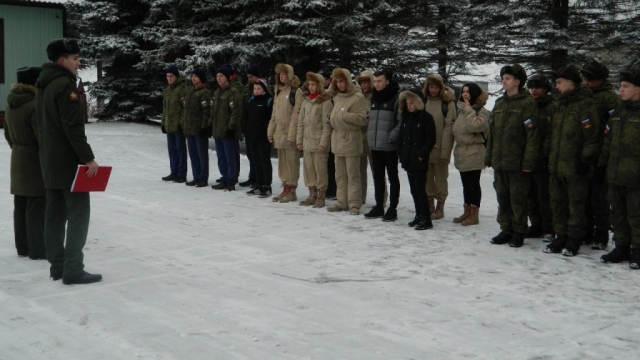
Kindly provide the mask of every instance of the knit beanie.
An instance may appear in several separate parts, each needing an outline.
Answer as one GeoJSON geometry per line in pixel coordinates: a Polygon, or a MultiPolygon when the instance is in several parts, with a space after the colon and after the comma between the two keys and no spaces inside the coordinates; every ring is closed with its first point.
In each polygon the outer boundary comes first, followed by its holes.
{"type": "Polygon", "coordinates": [[[269,92],[267,80],[263,78],[258,78],[254,84],[254,85],[258,85],[262,87],[265,93],[267,93],[269,92]]]}
{"type": "Polygon", "coordinates": [[[248,75],[252,75],[258,77],[260,77],[262,72],[260,67],[259,66],[254,64],[250,64],[247,69],[246,72],[248,75]]]}
{"type": "Polygon", "coordinates": [[[206,71],[202,68],[196,68],[191,71],[191,74],[195,74],[199,78],[202,83],[206,84],[207,82],[207,78],[206,71]]]}
{"type": "Polygon", "coordinates": [[[177,77],[181,76],[180,75],[179,69],[174,65],[169,65],[164,69],[164,73],[166,74],[170,74],[169,73],[174,75],[177,77]]]}
{"type": "Polygon", "coordinates": [[[230,66],[227,66],[223,65],[216,70],[216,75],[218,74],[222,74],[228,79],[226,80],[230,80],[232,72],[230,70],[230,66]]]}

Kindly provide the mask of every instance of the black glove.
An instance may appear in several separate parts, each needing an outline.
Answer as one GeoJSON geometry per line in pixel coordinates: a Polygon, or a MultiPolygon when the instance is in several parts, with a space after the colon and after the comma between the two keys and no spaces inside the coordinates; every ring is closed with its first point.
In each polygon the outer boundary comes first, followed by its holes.
{"type": "Polygon", "coordinates": [[[225,138],[230,139],[231,139],[236,137],[236,131],[232,129],[228,129],[225,135],[225,138]]]}
{"type": "Polygon", "coordinates": [[[206,128],[201,128],[199,132],[199,136],[203,137],[207,137],[207,138],[211,137],[212,133],[212,127],[204,127],[206,128]]]}
{"type": "Polygon", "coordinates": [[[162,133],[165,134],[167,133],[163,125],[162,124],[161,129],[162,133]]]}
{"type": "Polygon", "coordinates": [[[588,175],[592,168],[589,164],[583,161],[580,161],[576,166],[576,171],[577,175],[581,176],[585,176],[588,175]]]}

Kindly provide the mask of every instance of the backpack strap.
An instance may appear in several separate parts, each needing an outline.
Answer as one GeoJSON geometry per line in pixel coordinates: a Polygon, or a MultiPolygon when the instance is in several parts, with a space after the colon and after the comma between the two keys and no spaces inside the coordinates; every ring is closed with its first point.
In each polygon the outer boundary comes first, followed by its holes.
{"type": "Polygon", "coordinates": [[[295,95],[296,97],[297,88],[293,88],[293,86],[290,91],[289,99],[292,106],[295,106],[295,100],[296,102],[295,95]]]}

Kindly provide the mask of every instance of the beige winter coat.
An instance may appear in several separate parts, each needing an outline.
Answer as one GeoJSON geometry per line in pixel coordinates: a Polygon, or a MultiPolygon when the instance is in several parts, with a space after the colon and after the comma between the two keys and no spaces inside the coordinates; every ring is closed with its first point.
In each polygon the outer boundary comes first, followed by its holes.
{"type": "MultiPolygon", "coordinates": [[[[445,86],[442,77],[438,74],[432,74],[428,76],[423,89],[423,95],[427,100],[425,108],[428,113],[431,114],[434,119],[436,131],[436,143],[430,155],[429,163],[438,163],[442,160],[450,163],[452,147],[447,147],[443,144],[453,144],[453,139],[451,138],[444,141],[444,131],[446,124],[450,124],[456,117],[455,91],[449,87],[445,86]],[[430,96],[428,89],[429,84],[439,86],[441,90],[438,96],[434,97],[430,96]],[[442,102],[448,103],[447,117],[445,118],[442,111],[442,102]]],[[[450,133],[448,136],[451,137],[450,133]]]]}
{"type": "Polygon", "coordinates": [[[294,75],[293,69],[290,65],[284,64],[279,64],[275,66],[276,82],[274,89],[274,104],[267,132],[268,139],[273,139],[275,149],[296,149],[296,138],[298,114],[304,100],[304,96],[303,91],[299,88],[300,84],[300,80],[294,75]],[[295,105],[292,106],[289,98],[291,93],[292,88],[298,89],[295,93],[295,105]],[[286,83],[281,83],[278,74],[284,71],[287,75],[286,83]],[[287,144],[289,140],[293,145],[287,144]]]}
{"type": "MultiPolygon", "coordinates": [[[[365,70],[358,76],[356,76],[356,81],[358,84],[363,81],[368,81],[370,84],[370,92],[366,93],[363,93],[363,95],[367,101],[369,109],[371,105],[371,99],[373,94],[372,92],[373,88],[374,78],[373,72],[369,70],[365,70]]],[[[371,155],[371,151],[368,143],[367,132],[368,128],[368,124],[362,127],[363,139],[363,151],[362,156],[367,157],[371,155]]]]}
{"type": "Polygon", "coordinates": [[[320,145],[328,151],[330,146],[331,128],[329,124],[330,115],[332,111],[333,107],[331,100],[331,96],[328,92],[324,92],[323,84],[325,79],[319,74],[309,72],[306,74],[307,80],[303,86],[306,97],[302,105],[298,119],[297,137],[296,144],[304,146],[304,151],[311,152],[317,152],[320,145]],[[319,88],[323,93],[319,95],[313,100],[309,98],[308,83],[310,80],[319,84],[319,88]]]}
{"type": "Polygon", "coordinates": [[[488,137],[490,112],[483,107],[486,102],[487,94],[483,91],[473,107],[463,107],[464,103],[458,103],[458,115],[454,122],[449,124],[444,131],[443,146],[451,147],[450,141],[451,135],[455,138],[455,147],[453,151],[455,168],[462,172],[485,169],[485,164],[484,160],[485,152],[485,139],[488,137]]]}
{"type": "Polygon", "coordinates": [[[363,153],[362,127],[368,125],[368,115],[369,109],[368,102],[362,94],[359,87],[351,83],[351,75],[349,71],[345,69],[337,68],[332,73],[332,82],[330,90],[334,98],[334,106],[330,118],[330,125],[332,129],[331,140],[331,150],[337,156],[359,156],[363,153]],[[344,92],[340,92],[336,83],[338,79],[346,80],[347,87],[344,92]]]}

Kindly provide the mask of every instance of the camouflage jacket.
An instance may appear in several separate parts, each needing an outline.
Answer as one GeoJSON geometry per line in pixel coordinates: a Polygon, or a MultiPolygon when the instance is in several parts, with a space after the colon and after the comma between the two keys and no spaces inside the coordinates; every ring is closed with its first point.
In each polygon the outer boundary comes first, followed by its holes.
{"type": "Polygon", "coordinates": [[[182,125],[184,136],[194,136],[199,135],[200,130],[209,126],[210,109],[211,101],[211,92],[204,86],[192,88],[187,91],[184,102],[184,116],[182,125]]]}
{"type": "Polygon", "coordinates": [[[509,98],[506,94],[497,100],[489,120],[489,135],[487,141],[485,156],[485,164],[501,171],[510,171],[535,170],[540,157],[539,151],[540,141],[538,129],[538,111],[536,102],[526,90],[521,89],[519,93],[509,98]]]}
{"type": "Polygon", "coordinates": [[[601,144],[598,132],[599,124],[599,119],[596,106],[589,89],[581,87],[568,93],[559,96],[553,107],[548,129],[544,143],[544,153],[549,159],[549,172],[560,177],[574,178],[579,177],[576,172],[576,167],[579,162],[586,162],[594,167],[598,159],[601,144]]]}
{"type": "Polygon", "coordinates": [[[211,113],[209,124],[212,128],[213,137],[216,139],[230,138],[227,133],[232,130],[235,138],[240,139],[241,135],[242,107],[242,96],[232,84],[215,91],[212,102],[211,113]]]}
{"type": "Polygon", "coordinates": [[[161,123],[164,129],[168,133],[175,133],[181,131],[181,125],[183,121],[184,111],[183,101],[186,95],[187,89],[184,78],[180,77],[174,83],[167,86],[164,91],[163,102],[163,111],[161,123]]]}
{"type": "Polygon", "coordinates": [[[607,80],[601,85],[595,88],[592,88],[591,90],[593,94],[593,99],[596,105],[600,121],[600,129],[603,130],[602,133],[604,133],[604,127],[608,121],[610,113],[619,105],[621,101],[619,96],[613,91],[613,87],[611,83],[607,80]]]}
{"type": "Polygon", "coordinates": [[[606,175],[607,182],[614,185],[640,187],[640,147],[637,140],[640,139],[640,101],[634,102],[623,101],[621,105],[616,108],[612,114],[607,125],[605,127],[605,137],[598,166],[607,166],[606,175]]]}
{"type": "MultiPolygon", "coordinates": [[[[551,118],[552,110],[555,100],[555,96],[549,94],[544,97],[536,100],[538,107],[538,129],[540,141],[539,144],[539,152],[541,157],[544,157],[544,141],[547,132],[548,124],[551,118]]],[[[540,161],[535,171],[543,171],[547,161],[540,161]]]]}

